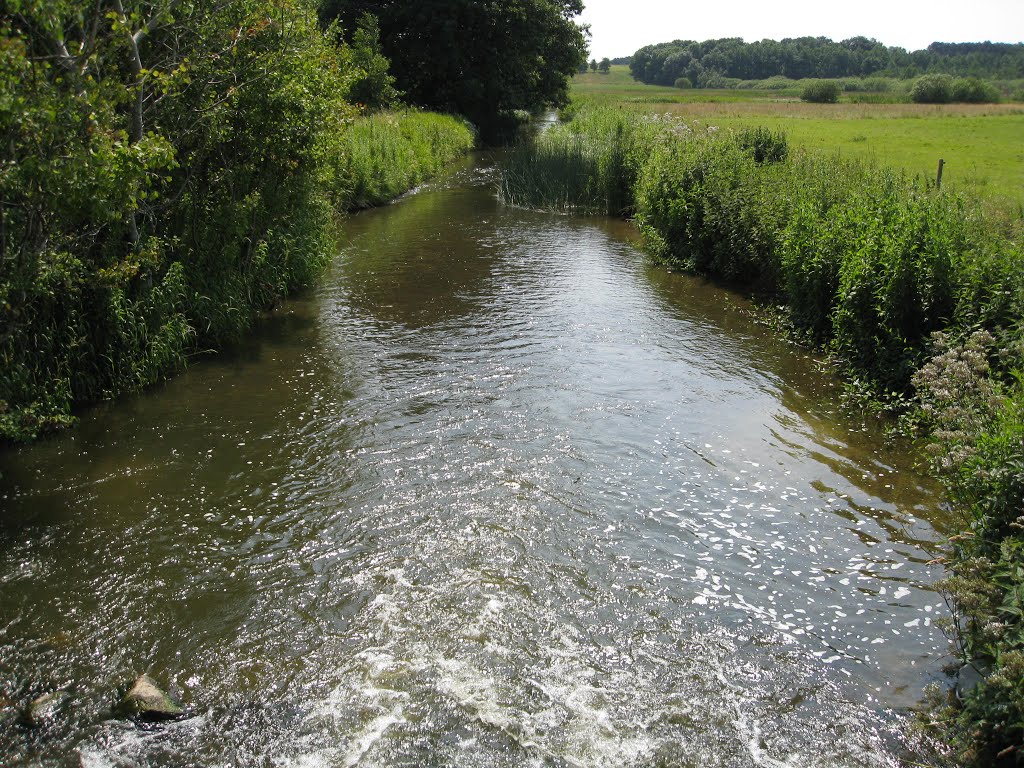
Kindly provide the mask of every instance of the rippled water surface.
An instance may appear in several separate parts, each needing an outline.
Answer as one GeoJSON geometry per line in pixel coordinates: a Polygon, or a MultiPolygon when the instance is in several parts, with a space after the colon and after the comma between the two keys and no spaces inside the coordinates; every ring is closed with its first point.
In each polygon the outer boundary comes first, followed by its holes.
{"type": "Polygon", "coordinates": [[[919,750],[902,714],[940,674],[947,643],[936,625],[946,606],[927,586],[941,574],[929,563],[942,532],[937,498],[905,458],[888,451],[879,436],[837,412],[835,393],[813,359],[757,325],[734,295],[647,264],[626,224],[530,213],[498,204],[490,171],[478,164],[386,208],[351,218],[343,251],[315,294],[284,306],[243,349],[200,363],[162,388],[127,403],[92,409],[73,432],[0,458],[0,763],[101,766],[890,766],[919,750]],[[144,728],[112,716],[111,708],[137,673],[148,671],[179,694],[190,716],[169,724],[144,728]],[[32,729],[20,721],[28,701],[55,689],[72,694],[49,723],[32,729]]]}

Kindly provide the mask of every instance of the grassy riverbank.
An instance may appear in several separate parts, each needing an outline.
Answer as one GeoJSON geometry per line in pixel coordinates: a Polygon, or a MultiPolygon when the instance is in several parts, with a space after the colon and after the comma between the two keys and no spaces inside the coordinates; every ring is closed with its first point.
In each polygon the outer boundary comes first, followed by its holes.
{"type": "Polygon", "coordinates": [[[474,143],[470,129],[461,120],[411,111],[361,117],[346,95],[360,73],[332,30],[321,31],[312,4],[247,1],[208,8],[190,6],[172,20],[121,19],[117,24],[101,13],[89,25],[62,4],[44,4],[3,20],[0,32],[0,229],[0,440],[26,440],[71,422],[73,406],[140,390],[181,367],[190,355],[237,340],[266,308],[315,279],[335,250],[339,216],[347,210],[379,203],[413,186],[474,143]],[[82,46],[54,58],[50,29],[82,30],[82,46]],[[139,69],[127,71],[125,48],[130,42],[139,69]]]}
{"type": "Polygon", "coordinates": [[[1021,332],[1024,309],[1024,224],[1018,211],[992,209],[894,170],[791,148],[783,134],[766,129],[723,130],[668,115],[647,115],[607,108],[581,111],[572,122],[553,128],[511,156],[501,191],[507,200],[532,207],[635,215],[649,250],[666,264],[743,286],[786,306],[795,333],[833,353],[857,389],[902,411],[905,424],[929,446],[935,471],[948,485],[951,503],[963,514],[964,535],[955,541],[947,585],[959,612],[959,650],[987,675],[950,719],[963,757],[984,766],[1011,759],[1024,740],[1024,537],[1018,516],[1024,505],[1024,389],[1019,383],[1024,360],[1021,332]]]}

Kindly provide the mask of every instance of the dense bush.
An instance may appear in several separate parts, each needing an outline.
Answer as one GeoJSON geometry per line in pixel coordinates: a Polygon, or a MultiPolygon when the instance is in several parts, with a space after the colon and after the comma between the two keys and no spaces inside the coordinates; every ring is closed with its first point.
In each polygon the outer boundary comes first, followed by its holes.
{"type": "Polygon", "coordinates": [[[763,127],[757,127],[740,130],[737,134],[737,142],[744,151],[748,152],[757,164],[782,162],[788,157],[789,151],[788,141],[784,132],[780,131],[772,131],[763,127]]]}
{"type": "Polygon", "coordinates": [[[0,17],[0,258],[0,439],[25,439],[69,422],[72,405],[138,390],[183,364],[186,354],[234,340],[249,327],[259,313],[316,276],[334,249],[337,214],[354,203],[360,180],[352,136],[356,112],[346,97],[359,71],[303,0],[240,0],[231,3],[179,5],[173,18],[154,15],[147,3],[131,3],[123,15],[65,0],[24,5],[21,12],[0,17]]]}
{"type": "Polygon", "coordinates": [[[950,103],[953,99],[953,78],[945,74],[930,74],[921,77],[914,81],[910,91],[910,98],[916,103],[941,104],[950,103]]]}
{"type": "Polygon", "coordinates": [[[841,87],[839,83],[833,80],[819,80],[809,82],[803,87],[800,97],[804,102],[819,103],[834,103],[838,102],[841,91],[841,87]]]}
{"type": "Polygon", "coordinates": [[[981,330],[958,342],[944,334],[936,334],[932,357],[915,376],[919,407],[915,415],[925,427],[934,468],[946,485],[955,508],[963,515],[965,531],[954,539],[954,556],[949,565],[950,577],[941,585],[952,599],[961,658],[983,672],[983,680],[965,697],[961,708],[951,713],[960,752],[968,763],[984,766],[1017,764],[1015,752],[1024,745],[1024,507],[1024,383],[1019,372],[1007,374],[1007,365],[1020,364],[1021,349],[1000,346],[993,336],[981,330]]]}
{"type": "Polygon", "coordinates": [[[693,87],[693,83],[689,79],[685,77],[678,77],[674,82],[674,87],[680,89],[690,89],[693,87]]]}
{"type": "Polygon", "coordinates": [[[962,78],[954,81],[951,93],[952,101],[963,103],[997,103],[1000,99],[1000,94],[997,88],[993,85],[975,78],[962,78]]]}

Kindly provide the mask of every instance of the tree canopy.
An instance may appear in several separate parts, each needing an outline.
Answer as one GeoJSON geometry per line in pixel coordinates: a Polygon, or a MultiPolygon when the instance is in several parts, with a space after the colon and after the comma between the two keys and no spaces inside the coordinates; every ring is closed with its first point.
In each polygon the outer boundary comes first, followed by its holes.
{"type": "Polygon", "coordinates": [[[739,38],[727,38],[700,42],[681,40],[642,47],[631,57],[630,68],[634,78],[649,84],[672,85],[677,78],[685,77],[697,85],[707,85],[723,78],[754,80],[782,76],[794,79],[852,77],[878,75],[908,78],[927,73],[945,73],[958,76],[1011,79],[1024,77],[1024,44],[978,43],[934,43],[924,50],[909,52],[902,48],[888,47],[874,39],[855,37],[837,43],[825,37],[801,37],[779,41],[765,40],[748,43],[739,38]]]}
{"type": "Polygon", "coordinates": [[[583,8],[582,0],[422,0],[413,4],[404,0],[323,0],[320,17],[325,23],[337,19],[348,35],[367,12],[378,18],[382,53],[389,58],[396,85],[413,105],[465,115],[485,129],[516,110],[534,111],[548,104],[563,104],[567,99],[568,81],[586,58],[586,28],[575,20],[583,8]]]}

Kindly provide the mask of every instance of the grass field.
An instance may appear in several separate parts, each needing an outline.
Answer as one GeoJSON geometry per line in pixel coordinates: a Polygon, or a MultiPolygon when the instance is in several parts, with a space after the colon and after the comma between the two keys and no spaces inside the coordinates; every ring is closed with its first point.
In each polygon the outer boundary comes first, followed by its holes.
{"type": "MultiPolygon", "coordinates": [[[[797,92],[745,90],[686,90],[646,85],[633,81],[626,66],[614,66],[608,75],[595,74],[577,75],[572,84],[573,98],[653,112],[668,112],[707,124],[739,128],[761,125],[786,132],[793,146],[865,160],[902,169],[911,174],[934,178],[940,158],[945,161],[943,184],[972,194],[1024,208],[1024,104],[964,105],[873,104],[842,101],[837,105],[800,103],[797,92]]],[[[865,94],[852,94],[862,100],[865,94]]]]}

